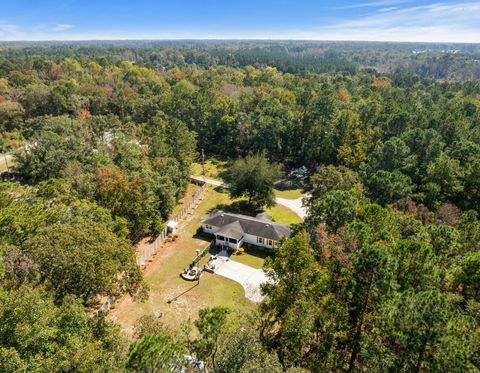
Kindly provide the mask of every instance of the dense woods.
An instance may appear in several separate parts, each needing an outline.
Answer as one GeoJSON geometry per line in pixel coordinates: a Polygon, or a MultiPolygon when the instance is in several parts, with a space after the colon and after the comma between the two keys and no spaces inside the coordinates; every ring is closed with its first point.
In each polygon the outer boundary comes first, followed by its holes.
{"type": "Polygon", "coordinates": [[[480,95],[478,46],[331,43],[319,44],[281,42],[264,45],[252,42],[170,43],[141,42],[98,44],[3,44],[0,48],[0,127],[2,152],[15,153],[15,169],[1,174],[0,201],[0,372],[120,371],[163,371],[186,353],[202,358],[214,372],[338,371],[459,372],[480,370],[480,95]],[[268,186],[263,193],[251,196],[252,203],[272,204],[271,185],[278,172],[263,159],[289,167],[305,165],[316,171],[309,179],[308,217],[291,238],[278,247],[264,268],[273,281],[262,289],[266,296],[254,320],[232,322],[227,308],[204,309],[194,326],[198,331],[193,339],[151,322],[129,349],[116,326],[88,313],[99,297],[126,294],[143,300],[148,292],[134,259],[131,244],[159,230],[186,189],[191,165],[202,148],[207,155],[225,159],[247,158],[234,164],[233,171],[245,175],[232,190],[233,195],[249,195],[250,185],[260,179],[268,186]],[[254,180],[249,179],[251,165],[257,174],[254,180]],[[459,53],[441,52],[459,48],[459,53]]]}

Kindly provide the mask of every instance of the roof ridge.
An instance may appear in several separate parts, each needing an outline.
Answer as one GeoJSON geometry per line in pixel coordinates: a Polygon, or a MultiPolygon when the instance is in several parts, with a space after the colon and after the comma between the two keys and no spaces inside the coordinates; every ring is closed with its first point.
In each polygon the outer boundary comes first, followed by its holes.
{"type": "Polygon", "coordinates": [[[247,220],[251,220],[268,225],[289,226],[288,224],[279,223],[272,220],[273,221],[267,221],[263,219],[252,216],[247,215],[228,212],[226,212],[222,210],[218,210],[215,215],[222,214],[223,212],[223,214],[239,218],[243,218],[247,220]]]}

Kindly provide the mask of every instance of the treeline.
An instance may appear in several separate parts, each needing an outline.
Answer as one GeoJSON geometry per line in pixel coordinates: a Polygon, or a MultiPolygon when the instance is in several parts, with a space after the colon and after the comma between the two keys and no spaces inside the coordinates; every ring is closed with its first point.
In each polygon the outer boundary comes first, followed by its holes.
{"type": "Polygon", "coordinates": [[[477,44],[433,43],[348,42],[344,41],[250,41],[246,40],[230,41],[199,41],[191,40],[167,41],[141,40],[139,41],[96,41],[70,42],[44,42],[32,43],[26,42],[0,43],[0,64],[14,69],[27,60],[46,56],[58,63],[64,58],[70,58],[82,61],[94,60],[100,64],[112,64],[126,60],[141,65],[164,71],[174,67],[184,67],[191,64],[204,68],[216,66],[241,67],[251,65],[259,68],[269,66],[275,67],[283,72],[289,73],[314,72],[318,73],[337,72],[353,73],[357,70],[372,68],[384,73],[392,73],[401,68],[406,68],[420,78],[439,79],[451,81],[477,81],[480,77],[480,49],[477,44]]]}
{"type": "MultiPolygon", "coordinates": [[[[140,301],[149,295],[131,245],[147,234],[155,233],[163,227],[170,213],[185,192],[196,147],[195,134],[189,131],[185,123],[160,111],[148,115],[148,120],[134,119],[117,99],[117,93],[126,98],[136,90],[122,84],[125,74],[135,81],[136,70],[151,74],[136,86],[145,90],[141,97],[152,99],[156,89],[160,91],[164,80],[151,71],[124,66],[129,72],[101,75],[101,67],[92,62],[86,70],[76,61],[67,59],[61,64],[37,61],[27,69],[14,70],[0,80],[0,126],[2,151],[15,152],[14,170],[2,174],[3,180],[0,189],[0,372],[103,372],[123,371],[129,343],[116,325],[106,321],[103,314],[94,312],[106,298],[129,294],[140,301]],[[102,99],[94,93],[106,90],[101,86],[108,81],[113,90],[102,99]]],[[[110,66],[119,73],[124,68],[110,66]]]]}

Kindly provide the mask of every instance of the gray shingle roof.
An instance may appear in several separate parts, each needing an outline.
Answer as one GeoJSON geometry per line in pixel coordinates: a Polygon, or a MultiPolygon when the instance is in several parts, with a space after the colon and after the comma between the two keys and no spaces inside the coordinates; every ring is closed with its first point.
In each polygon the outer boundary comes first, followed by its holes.
{"type": "MultiPolygon", "coordinates": [[[[219,234],[225,228],[233,228],[230,224],[238,222],[244,234],[250,234],[256,236],[274,240],[278,240],[282,237],[288,237],[290,234],[290,226],[248,216],[239,214],[227,213],[221,210],[215,209],[202,221],[202,224],[208,224],[220,228],[219,234]]],[[[238,225],[234,225],[236,230],[238,229],[238,225]]]]}
{"type": "Polygon", "coordinates": [[[238,221],[235,221],[231,223],[226,225],[219,229],[216,233],[218,235],[224,236],[238,240],[240,240],[244,235],[245,234],[242,227],[238,221]]]}

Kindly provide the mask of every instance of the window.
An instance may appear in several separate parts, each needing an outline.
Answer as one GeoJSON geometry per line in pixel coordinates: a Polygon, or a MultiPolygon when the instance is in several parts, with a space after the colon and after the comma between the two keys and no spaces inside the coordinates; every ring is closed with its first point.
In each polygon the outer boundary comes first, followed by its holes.
{"type": "Polygon", "coordinates": [[[268,246],[273,246],[274,242],[273,240],[268,240],[268,246]]]}
{"type": "Polygon", "coordinates": [[[261,237],[257,237],[257,243],[262,244],[264,243],[264,239],[261,237]]]}
{"type": "Polygon", "coordinates": [[[232,238],[228,238],[228,241],[231,243],[236,244],[237,242],[237,240],[232,238]]]}
{"type": "Polygon", "coordinates": [[[225,241],[225,237],[219,235],[215,236],[217,237],[217,240],[224,241],[225,241]]]}

